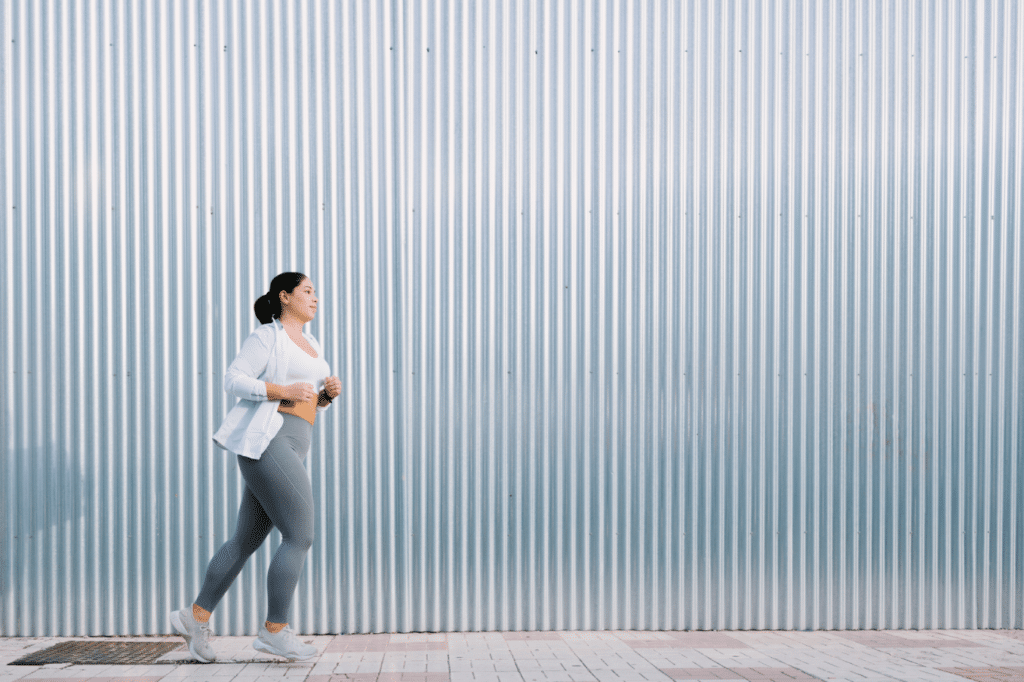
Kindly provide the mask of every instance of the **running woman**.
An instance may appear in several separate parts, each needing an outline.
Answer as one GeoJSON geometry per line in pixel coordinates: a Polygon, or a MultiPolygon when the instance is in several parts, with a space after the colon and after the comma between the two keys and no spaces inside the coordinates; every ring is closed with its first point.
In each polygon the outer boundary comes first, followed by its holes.
{"type": "Polygon", "coordinates": [[[209,563],[201,590],[191,607],[172,612],[169,618],[175,630],[184,637],[193,656],[204,664],[215,660],[209,624],[211,614],[251,554],[262,544],[272,528],[278,528],[283,538],[267,573],[268,614],[253,645],[255,649],[294,661],[309,660],[318,649],[299,640],[288,626],[288,612],[304,560],[314,538],[312,484],[304,465],[316,416],[341,392],[341,380],[331,375],[316,339],[302,328],[315,317],[318,299],[312,283],[303,273],[287,272],[274,276],[268,292],[255,301],[254,310],[261,324],[245,341],[224,376],[224,390],[239,399],[213,437],[215,444],[235,454],[245,485],[234,536],[218,550],[209,563]]]}

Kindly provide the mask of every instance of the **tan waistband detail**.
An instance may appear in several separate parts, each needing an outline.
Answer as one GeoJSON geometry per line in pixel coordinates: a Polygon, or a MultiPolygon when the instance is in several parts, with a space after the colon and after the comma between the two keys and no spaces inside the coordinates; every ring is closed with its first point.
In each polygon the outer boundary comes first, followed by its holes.
{"type": "Polygon", "coordinates": [[[281,400],[278,408],[278,412],[295,415],[302,418],[312,425],[314,425],[317,411],[317,399],[307,402],[296,402],[285,400],[281,400]]]}

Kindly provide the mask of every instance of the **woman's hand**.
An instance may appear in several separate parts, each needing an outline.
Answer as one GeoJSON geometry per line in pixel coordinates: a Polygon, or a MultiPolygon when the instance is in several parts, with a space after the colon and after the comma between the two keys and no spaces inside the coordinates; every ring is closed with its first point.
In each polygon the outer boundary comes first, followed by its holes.
{"type": "Polygon", "coordinates": [[[335,376],[330,376],[325,379],[324,390],[328,396],[332,400],[340,394],[342,385],[339,378],[335,376]]]}
{"type": "Polygon", "coordinates": [[[303,382],[297,382],[286,387],[285,398],[297,402],[310,402],[316,399],[317,393],[315,387],[311,384],[303,382]]]}
{"type": "Polygon", "coordinates": [[[310,402],[316,399],[318,394],[314,386],[311,384],[303,382],[298,382],[282,387],[280,399],[296,402],[310,402]]]}

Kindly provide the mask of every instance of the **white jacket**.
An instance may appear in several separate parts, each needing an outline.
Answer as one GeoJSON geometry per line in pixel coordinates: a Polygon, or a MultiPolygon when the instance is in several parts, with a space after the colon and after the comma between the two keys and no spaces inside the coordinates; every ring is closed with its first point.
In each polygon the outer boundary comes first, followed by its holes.
{"type": "MultiPolygon", "coordinates": [[[[266,382],[281,384],[287,375],[289,354],[287,333],[280,321],[275,319],[270,323],[264,324],[255,329],[244,342],[237,356],[225,372],[224,387],[226,392],[238,397],[239,401],[228,413],[213,437],[215,443],[226,450],[253,459],[259,459],[284,422],[278,410],[280,400],[267,400],[266,382]]],[[[303,336],[314,348],[318,357],[322,357],[320,346],[311,334],[303,332],[303,336]]],[[[314,388],[323,390],[324,381],[314,388]]],[[[324,410],[327,406],[318,406],[318,411],[324,410]]]]}

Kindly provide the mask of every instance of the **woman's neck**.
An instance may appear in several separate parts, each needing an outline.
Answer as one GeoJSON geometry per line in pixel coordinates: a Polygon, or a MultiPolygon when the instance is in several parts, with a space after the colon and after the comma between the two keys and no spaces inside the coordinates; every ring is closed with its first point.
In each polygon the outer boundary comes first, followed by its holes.
{"type": "Polygon", "coordinates": [[[285,314],[278,318],[282,325],[289,333],[301,335],[303,330],[304,322],[296,317],[285,314]]]}

